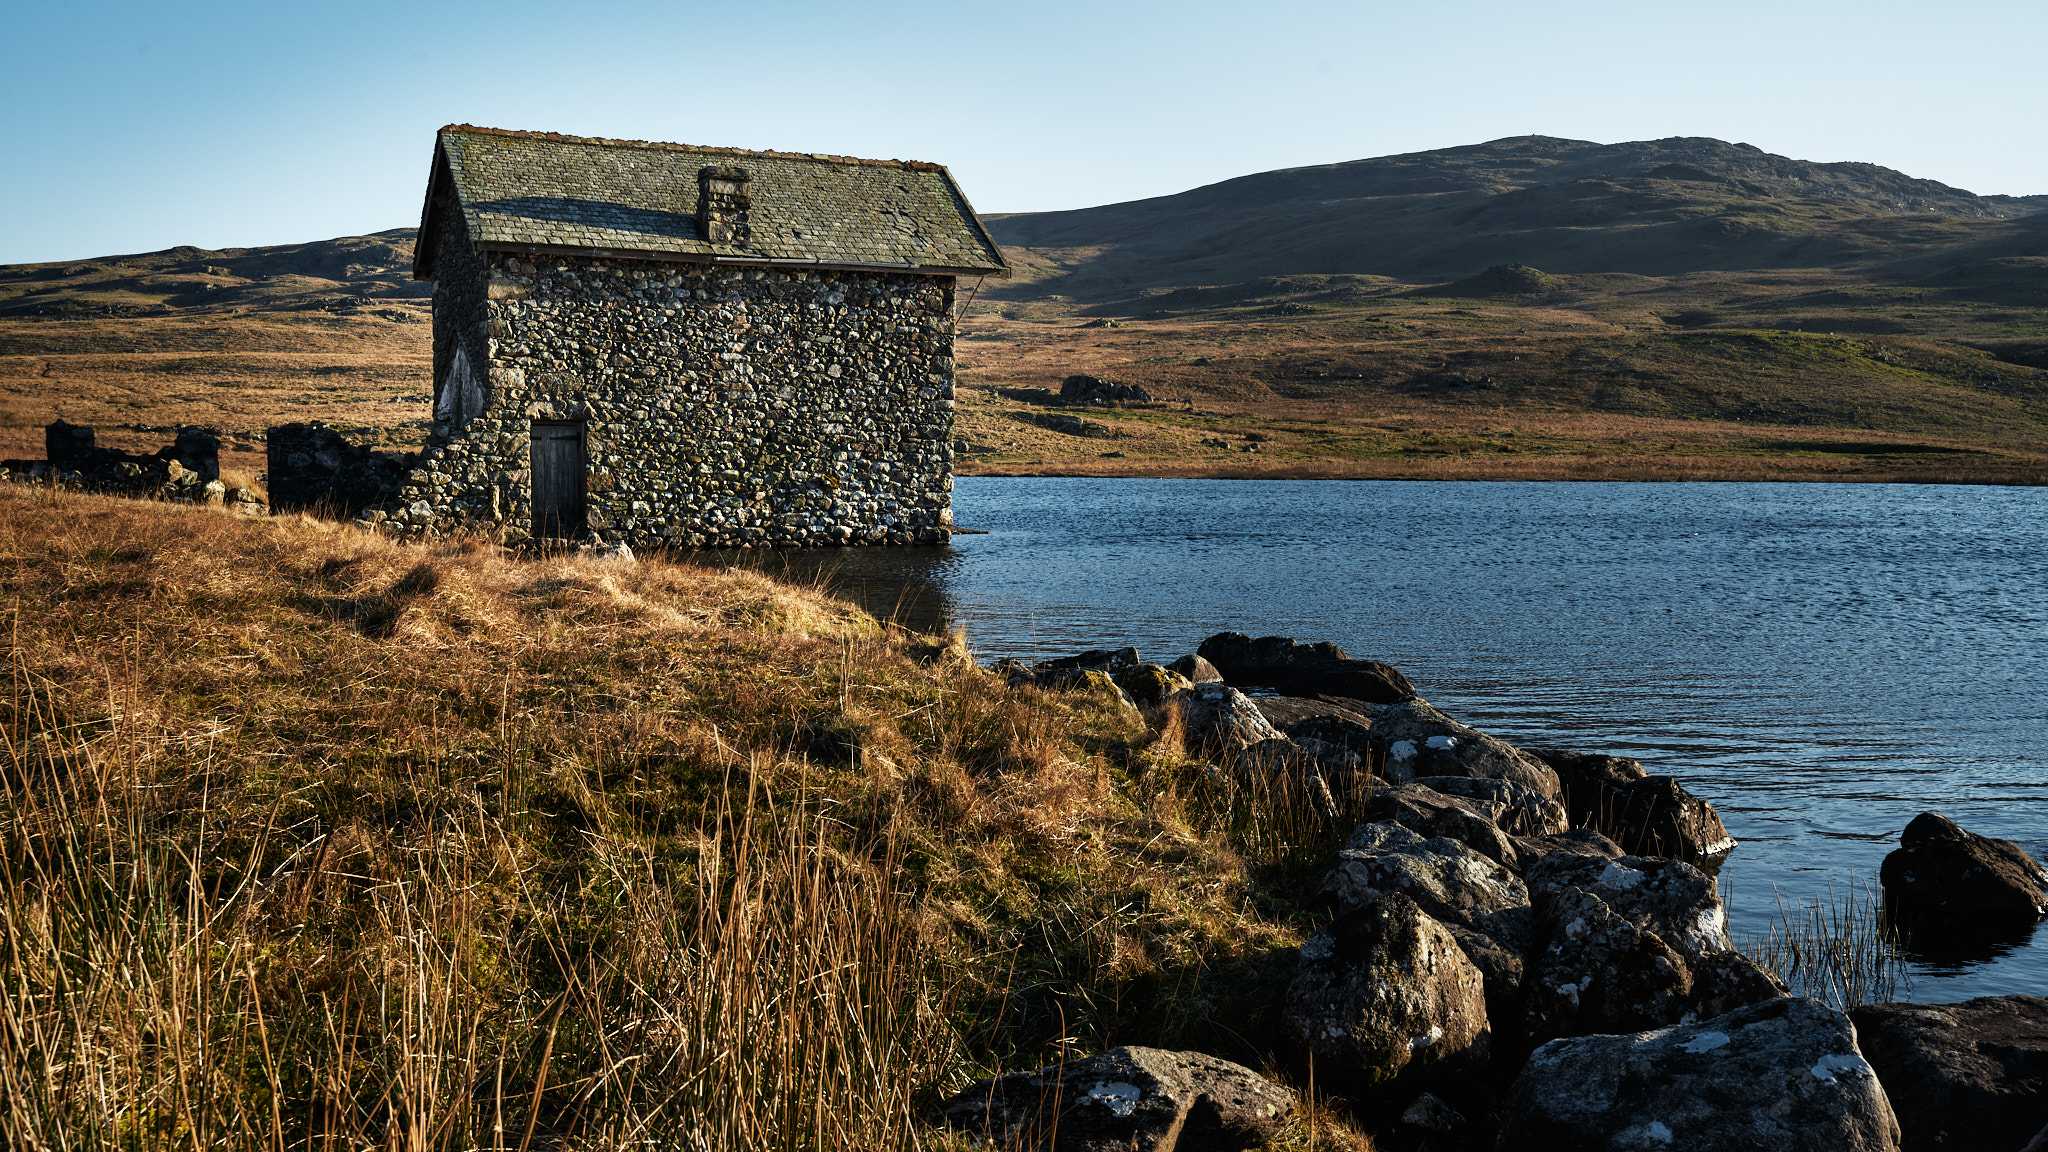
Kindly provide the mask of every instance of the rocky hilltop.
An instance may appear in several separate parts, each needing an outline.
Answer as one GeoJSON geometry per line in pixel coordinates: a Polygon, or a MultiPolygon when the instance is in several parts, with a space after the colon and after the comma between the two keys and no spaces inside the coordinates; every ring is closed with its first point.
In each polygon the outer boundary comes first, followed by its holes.
{"type": "Polygon", "coordinates": [[[1237,282],[1261,276],[1300,274],[1367,274],[1418,280],[1446,279],[1516,262],[1565,273],[1622,272],[1657,276],[1717,269],[1824,267],[1906,256],[1968,236],[2017,235],[1990,227],[2048,207],[2048,197],[1986,197],[1868,163],[1811,163],[1713,139],[1686,137],[1611,145],[1529,135],[1462,147],[1254,174],[1167,196],[1080,210],[995,216],[990,224],[1001,243],[1036,249],[1093,250],[1057,282],[1059,291],[1093,297],[1138,287],[1237,282]]]}

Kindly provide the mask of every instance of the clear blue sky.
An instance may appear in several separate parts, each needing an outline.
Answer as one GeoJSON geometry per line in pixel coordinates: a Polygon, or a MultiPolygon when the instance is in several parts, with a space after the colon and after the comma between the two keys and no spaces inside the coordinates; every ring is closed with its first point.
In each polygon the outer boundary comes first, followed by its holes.
{"type": "Polygon", "coordinates": [[[1172,192],[1239,174],[1537,133],[1609,141],[1677,135],[1717,136],[1812,160],[1867,160],[1982,192],[2048,193],[2048,1],[1664,3],[1482,2],[1036,2],[659,4],[302,2],[117,4],[4,0],[0,38],[0,135],[8,162],[0,193],[0,262],[64,259],[192,244],[217,248],[308,240],[416,223],[434,128],[448,121],[698,143],[931,159],[949,164],[983,212],[1073,207],[1172,192]]]}

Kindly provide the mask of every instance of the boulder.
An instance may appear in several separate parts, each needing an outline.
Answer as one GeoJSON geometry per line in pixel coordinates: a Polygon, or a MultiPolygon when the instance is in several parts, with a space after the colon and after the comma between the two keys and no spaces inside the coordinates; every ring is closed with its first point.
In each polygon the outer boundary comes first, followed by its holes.
{"type": "Polygon", "coordinates": [[[1468,1126],[1468,1119],[1435,1093],[1426,1092],[1417,1096],[1400,1114],[1399,1123],[1405,1129],[1427,1141],[1432,1138],[1465,1142],[1461,1139],[1468,1126]]]}
{"type": "Polygon", "coordinates": [[[1550,1041],[1534,1051],[1512,1087],[1498,1147],[1505,1152],[1536,1148],[1562,1152],[1681,1149],[1691,1152],[1898,1152],[1900,1130],[1882,1086],[1857,1048],[1855,1030],[1846,1016],[1810,1000],[1783,997],[1697,1023],[1632,1034],[1584,1036],[1550,1041]]]}
{"type": "Polygon", "coordinates": [[[1160,665],[1143,662],[1111,671],[1112,679],[1148,717],[1155,715],[1177,694],[1192,689],[1193,685],[1188,679],[1160,665]]]}
{"type": "Polygon", "coordinates": [[[1908,1150],[2020,1149],[2048,1117],[2048,1000],[2037,996],[1984,997],[1955,1004],[1887,1004],[1861,1007],[1851,1011],[1862,1049],[1895,1106],[1908,1150]]]}
{"type": "Polygon", "coordinates": [[[1648,772],[1638,760],[1605,754],[1579,752],[1555,747],[1539,746],[1525,749],[1528,753],[1549,765],[1557,774],[1562,790],[1562,795],[1575,823],[1589,823],[1587,817],[1599,811],[1603,799],[1608,791],[1646,777],[1648,772]]]}
{"type": "Polygon", "coordinates": [[[1232,1152],[1266,1145],[1295,1110],[1293,1094],[1243,1066],[1205,1054],[1122,1046],[1080,1061],[980,1081],[944,1105],[946,1124],[1000,1148],[1049,1149],[1059,1152],[1232,1152]]]}
{"type": "Polygon", "coordinates": [[[1988,838],[1969,832],[1939,813],[1924,812],[1910,822],[1900,837],[1901,847],[1885,857],[1880,871],[1888,912],[1915,934],[1924,930],[1973,938],[2000,935],[2033,926],[2048,909],[2048,872],[2013,841],[1988,838]]]}
{"type": "Polygon", "coordinates": [[[1590,829],[1575,829],[1567,832],[1516,836],[1516,846],[1525,870],[1534,863],[1555,855],[1592,857],[1602,859],[1614,859],[1623,855],[1621,848],[1605,835],[1590,829]]]}
{"type": "Polygon", "coordinates": [[[1557,773],[1566,809],[1574,826],[1594,828],[1616,840],[1630,854],[1679,858],[1698,865],[1716,865],[1736,845],[1712,805],[1688,792],[1674,777],[1648,774],[1640,762],[1629,758],[1543,747],[1526,750],[1557,773]]]}
{"type": "Polygon", "coordinates": [[[1415,689],[1403,674],[1385,663],[1349,657],[1343,649],[1327,642],[1303,644],[1284,637],[1252,638],[1240,633],[1220,633],[1202,642],[1197,653],[1211,662],[1229,683],[1271,689],[1279,692],[1309,696],[1324,695],[1377,703],[1391,703],[1415,697],[1415,689]]]}
{"type": "Polygon", "coordinates": [[[1249,697],[1223,683],[1198,684],[1175,699],[1188,749],[1198,753],[1232,753],[1268,740],[1282,738],[1281,733],[1270,724],[1249,697]]]}
{"type": "Polygon", "coordinates": [[[1566,812],[1560,803],[1525,785],[1506,780],[1456,776],[1421,776],[1412,783],[1475,803],[1504,832],[1512,836],[1542,836],[1565,833],[1570,827],[1566,812]]]}
{"type": "Polygon", "coordinates": [[[1640,928],[1653,932],[1680,954],[1690,959],[1730,948],[1725,912],[1713,877],[1683,861],[1623,855],[1615,858],[1555,852],[1524,867],[1531,900],[1542,913],[1545,904],[1575,889],[1596,895],[1611,909],[1640,928]]]}
{"type": "Polygon", "coordinates": [[[1211,663],[1198,654],[1190,653],[1182,656],[1171,663],[1168,667],[1196,684],[1223,681],[1223,676],[1211,663]]]}
{"type": "Polygon", "coordinates": [[[1523,979],[1524,958],[1532,943],[1533,925],[1527,889],[1512,872],[1457,840],[1427,836],[1393,822],[1364,824],[1354,832],[1325,881],[1324,893],[1341,912],[1384,894],[1397,892],[1416,901],[1426,912],[1446,926],[1485,979],[1486,994],[1504,1011],[1517,1000],[1523,979]]]}
{"type": "Polygon", "coordinates": [[[1371,720],[1364,712],[1346,702],[1295,697],[1255,697],[1254,701],[1270,722],[1293,738],[1313,740],[1339,747],[1360,758],[1361,763],[1372,754],[1371,720]]]}
{"type": "Polygon", "coordinates": [[[1547,765],[1501,740],[1459,723],[1419,698],[1391,704],[1368,704],[1363,708],[1372,724],[1377,744],[1384,754],[1384,775],[1399,783],[1431,776],[1455,776],[1509,781],[1531,789],[1543,797],[1555,799],[1560,795],[1557,776],[1547,765]]]}
{"type": "Polygon", "coordinates": [[[1367,814],[1372,821],[1393,822],[1428,837],[1453,839],[1511,871],[1518,868],[1518,858],[1511,839],[1492,822],[1483,804],[1454,796],[1446,795],[1417,783],[1376,789],[1368,799],[1367,814]]]}
{"type": "Polygon", "coordinates": [[[1610,833],[1631,854],[1672,857],[1703,866],[1716,866],[1737,844],[1710,803],[1692,794],[1672,776],[1650,775],[1618,792],[1610,833]]]}
{"type": "Polygon", "coordinates": [[[1325,881],[1325,893],[1340,911],[1365,903],[1375,896],[1396,891],[1416,901],[1428,914],[1448,924],[1472,928],[1493,936],[1519,952],[1528,940],[1530,925],[1530,894],[1520,877],[1460,841],[1423,834],[1394,822],[1365,823],[1354,831],[1325,881]]]}
{"type": "Polygon", "coordinates": [[[1784,997],[1790,992],[1779,979],[1739,951],[1722,950],[1709,952],[1687,960],[1692,982],[1688,1011],[1694,1019],[1713,1017],[1753,1004],[1784,997]]]}
{"type": "Polygon", "coordinates": [[[1544,946],[1529,966],[1524,983],[1524,1029],[1531,1040],[1595,1033],[1632,1032],[1678,1022],[1688,1008],[1693,981],[1684,959],[1659,936],[1614,911],[1598,896],[1575,887],[1553,896],[1543,909],[1544,946]]]}
{"type": "Polygon", "coordinates": [[[1084,374],[1074,374],[1063,379],[1058,398],[1062,404],[1111,407],[1128,403],[1145,403],[1151,400],[1149,393],[1139,385],[1125,383],[1102,377],[1084,374]]]}
{"type": "Polygon", "coordinates": [[[1136,667],[1142,662],[1137,649],[1132,646],[1114,650],[1091,650],[1069,656],[1045,660],[1031,666],[1033,677],[1040,683],[1050,687],[1056,687],[1079,680],[1085,672],[1098,671],[1113,675],[1136,667]]]}
{"type": "Polygon", "coordinates": [[[1286,1026],[1313,1059],[1317,1077],[1368,1092],[1404,1085],[1433,1083],[1484,1066],[1490,1035],[1482,977],[1449,932],[1403,894],[1386,893],[1355,904],[1302,947],[1298,970],[1287,995],[1286,1026]]]}

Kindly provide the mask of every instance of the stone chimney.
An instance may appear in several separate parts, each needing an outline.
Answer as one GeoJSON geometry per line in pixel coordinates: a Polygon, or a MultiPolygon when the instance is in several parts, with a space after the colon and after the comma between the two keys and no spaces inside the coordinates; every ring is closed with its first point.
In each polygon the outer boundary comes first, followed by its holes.
{"type": "Polygon", "coordinates": [[[702,233],[707,242],[744,248],[749,242],[749,210],[748,173],[744,168],[733,165],[707,165],[700,170],[699,216],[702,233]]]}

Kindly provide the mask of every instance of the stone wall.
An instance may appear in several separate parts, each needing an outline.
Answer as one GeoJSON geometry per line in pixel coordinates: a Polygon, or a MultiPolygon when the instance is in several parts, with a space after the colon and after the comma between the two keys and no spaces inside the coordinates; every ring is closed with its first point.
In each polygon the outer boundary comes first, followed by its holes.
{"type": "Polygon", "coordinates": [[[392,501],[416,461],[416,455],[382,452],[355,443],[322,422],[276,425],[267,430],[267,484],[271,506],[275,511],[313,511],[354,518],[392,501]]]}
{"type": "Polygon", "coordinates": [[[481,380],[489,355],[485,263],[470,243],[466,223],[445,180],[438,185],[440,203],[435,206],[434,284],[432,318],[436,434],[446,435],[455,432],[482,406],[481,380]]]}
{"type": "MultiPolygon", "coordinates": [[[[489,347],[483,410],[430,444],[392,509],[370,516],[400,535],[435,534],[467,526],[494,527],[515,543],[530,536],[532,521],[531,429],[536,420],[586,421],[588,526],[598,541],[646,546],[710,547],[939,542],[950,533],[953,289],[950,277],[686,265],[557,256],[533,258],[486,256],[489,347]]],[[[437,255],[437,349],[443,291],[454,292],[458,253],[445,247],[437,255]]]]}
{"type": "Polygon", "coordinates": [[[78,490],[197,503],[228,504],[247,512],[262,512],[264,501],[252,491],[225,486],[220,479],[218,434],[212,430],[189,425],[176,429],[173,442],[151,453],[132,453],[98,445],[93,427],[72,424],[60,418],[45,426],[45,460],[0,460],[0,480],[50,485],[78,490]]]}

